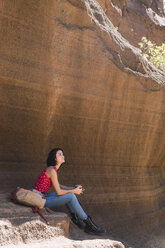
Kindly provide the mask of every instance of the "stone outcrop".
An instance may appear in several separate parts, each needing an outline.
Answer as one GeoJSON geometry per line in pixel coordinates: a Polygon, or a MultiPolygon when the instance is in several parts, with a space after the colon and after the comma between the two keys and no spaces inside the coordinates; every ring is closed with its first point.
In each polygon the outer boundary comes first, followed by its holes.
{"type": "Polygon", "coordinates": [[[14,203],[10,201],[10,194],[1,194],[0,197],[0,246],[7,247],[7,245],[11,245],[16,246],[20,243],[29,243],[38,241],[39,242],[61,236],[69,237],[69,228],[70,220],[67,214],[59,212],[49,211],[49,213],[44,209],[40,210],[40,212],[43,216],[49,222],[48,226],[45,221],[36,213],[32,213],[32,208],[14,203]]]}
{"type": "Polygon", "coordinates": [[[26,206],[14,203],[10,201],[10,194],[0,194],[0,246],[6,248],[21,248],[26,247],[33,248],[33,247],[37,248],[54,247],[59,248],[63,247],[74,248],[79,248],[80,246],[83,248],[88,247],[92,248],[99,247],[105,248],[109,247],[114,248],[125,248],[125,246],[120,242],[112,239],[108,234],[103,236],[99,236],[90,234],[90,236],[82,230],[77,227],[70,219],[66,213],[55,211],[49,210],[49,212],[44,209],[40,210],[40,212],[43,216],[49,223],[48,225],[37,213],[33,213],[31,207],[26,206]]]}
{"type": "MultiPolygon", "coordinates": [[[[64,148],[66,159],[66,163],[59,173],[59,179],[64,185],[81,184],[85,187],[86,191],[79,199],[86,211],[95,218],[115,237],[126,241],[136,247],[145,247],[146,241],[149,241],[149,236],[159,226],[165,215],[164,204],[165,199],[164,186],[165,173],[164,150],[164,142],[165,100],[164,87],[151,79],[136,75],[121,66],[118,55],[122,55],[123,61],[127,67],[135,70],[141,66],[137,64],[136,57],[122,51],[111,38],[91,21],[83,1],[75,0],[40,0],[18,1],[2,0],[0,4],[0,109],[1,116],[0,129],[0,144],[1,192],[8,192],[16,186],[31,187],[37,176],[44,166],[49,150],[56,146],[64,148]]],[[[144,6],[134,1],[127,1],[123,16],[119,9],[119,1],[99,0],[98,2],[114,25],[118,30],[132,45],[136,46],[143,35],[159,44],[164,40],[164,27],[157,25],[147,16],[144,6]]],[[[158,9],[155,4],[153,10],[159,13],[158,9]]],[[[161,1],[151,1],[157,3],[161,1]]]]}

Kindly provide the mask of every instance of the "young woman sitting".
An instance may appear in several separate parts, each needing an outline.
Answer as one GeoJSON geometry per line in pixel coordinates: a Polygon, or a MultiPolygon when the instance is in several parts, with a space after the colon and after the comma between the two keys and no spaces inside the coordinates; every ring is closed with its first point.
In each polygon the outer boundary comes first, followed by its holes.
{"type": "Polygon", "coordinates": [[[88,233],[101,234],[105,232],[104,228],[98,227],[92,220],[84,211],[79,202],[76,196],[84,193],[84,189],[81,185],[77,185],[74,187],[69,187],[59,184],[58,177],[57,173],[60,167],[65,161],[63,150],[60,148],[54,148],[49,154],[47,160],[47,168],[45,168],[39,176],[34,185],[32,190],[44,196],[46,200],[45,206],[53,210],[58,207],[65,205],[68,209],[71,215],[71,219],[79,228],[84,229],[84,231],[88,233]],[[55,192],[48,193],[49,190],[53,185],[55,192]]]}

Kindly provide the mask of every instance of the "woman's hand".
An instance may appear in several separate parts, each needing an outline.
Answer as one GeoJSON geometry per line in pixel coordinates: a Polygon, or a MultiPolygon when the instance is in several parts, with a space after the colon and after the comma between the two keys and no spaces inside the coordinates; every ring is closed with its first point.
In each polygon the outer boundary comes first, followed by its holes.
{"type": "Polygon", "coordinates": [[[82,194],[84,190],[82,186],[81,185],[75,188],[73,193],[78,194],[78,195],[82,194]]]}
{"type": "Polygon", "coordinates": [[[78,188],[76,187],[81,187],[83,192],[84,190],[85,192],[85,190],[82,185],[76,185],[73,187],[78,188]]]}

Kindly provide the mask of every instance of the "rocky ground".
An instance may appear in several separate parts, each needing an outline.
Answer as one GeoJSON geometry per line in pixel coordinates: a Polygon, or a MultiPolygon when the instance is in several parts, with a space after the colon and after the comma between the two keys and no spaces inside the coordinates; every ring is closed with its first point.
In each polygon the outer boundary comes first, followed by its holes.
{"type": "Polygon", "coordinates": [[[31,243],[32,244],[21,244],[14,246],[13,245],[5,246],[7,248],[24,248],[28,247],[29,248],[40,248],[38,247],[47,248],[55,248],[53,247],[60,248],[123,248],[125,247],[121,244],[117,242],[107,239],[100,240],[98,239],[93,240],[75,241],[68,239],[64,237],[59,237],[47,241],[31,243]]]}
{"type": "Polygon", "coordinates": [[[41,211],[45,218],[49,221],[50,225],[47,225],[40,217],[37,213],[33,214],[30,207],[15,204],[9,200],[9,194],[1,194],[0,197],[1,202],[0,207],[0,246],[7,248],[35,248],[40,247],[44,248],[49,247],[49,248],[54,247],[61,248],[65,247],[72,248],[72,247],[77,248],[95,247],[99,248],[103,247],[118,248],[126,248],[120,241],[115,241],[113,237],[107,232],[102,236],[91,235],[84,233],[84,231],[79,229],[76,225],[71,222],[70,219],[66,213],[53,211],[49,213],[45,210],[41,210],[41,211]]]}
{"type": "Polygon", "coordinates": [[[39,220],[32,220],[18,226],[12,226],[9,220],[4,221],[0,220],[1,235],[0,233],[1,246],[7,248],[35,248],[40,247],[45,248],[50,247],[48,248],[54,247],[59,248],[63,247],[64,248],[73,248],[71,247],[78,248],[102,248],[106,247],[113,248],[125,248],[125,246],[120,242],[114,240],[107,234],[103,236],[99,236],[86,234],[81,230],[80,230],[72,223],[70,223],[70,231],[68,237],[65,237],[63,229],[59,227],[48,226],[39,220]]]}

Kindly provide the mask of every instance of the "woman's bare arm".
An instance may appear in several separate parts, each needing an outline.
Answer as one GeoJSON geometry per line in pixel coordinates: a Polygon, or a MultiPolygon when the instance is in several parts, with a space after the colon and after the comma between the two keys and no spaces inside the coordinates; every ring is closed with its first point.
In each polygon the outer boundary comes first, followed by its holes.
{"type": "Polygon", "coordinates": [[[59,185],[57,174],[55,170],[53,169],[51,169],[49,173],[50,177],[52,181],[53,186],[58,196],[59,195],[63,195],[69,193],[79,194],[83,193],[82,187],[79,187],[71,189],[61,189],[60,187],[60,183],[59,185]]]}
{"type": "Polygon", "coordinates": [[[71,187],[65,186],[60,184],[60,188],[66,190],[70,190],[75,189],[75,187],[71,187]]]}

